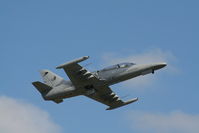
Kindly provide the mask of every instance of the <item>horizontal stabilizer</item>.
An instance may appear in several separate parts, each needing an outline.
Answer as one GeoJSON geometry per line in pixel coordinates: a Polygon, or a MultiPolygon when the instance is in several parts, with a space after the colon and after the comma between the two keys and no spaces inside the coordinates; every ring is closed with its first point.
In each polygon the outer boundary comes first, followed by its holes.
{"type": "Polygon", "coordinates": [[[32,86],[36,86],[35,87],[42,95],[47,93],[48,92],[53,88],[41,82],[37,81],[35,82],[31,83],[34,85],[32,86]]]}
{"type": "Polygon", "coordinates": [[[60,69],[71,65],[74,64],[81,62],[88,59],[89,57],[90,56],[86,56],[79,58],[71,61],[63,64],[59,66],[56,67],[56,69],[60,69]]]}
{"type": "Polygon", "coordinates": [[[134,99],[129,100],[118,106],[110,107],[105,110],[110,110],[118,108],[129,104],[134,102],[138,101],[138,98],[134,98],[134,99]]]}

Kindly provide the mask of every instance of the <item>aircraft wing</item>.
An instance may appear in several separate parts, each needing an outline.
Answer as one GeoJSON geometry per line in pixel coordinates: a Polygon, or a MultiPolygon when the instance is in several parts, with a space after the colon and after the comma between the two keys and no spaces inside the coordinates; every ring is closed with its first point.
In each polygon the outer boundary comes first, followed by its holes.
{"type": "Polygon", "coordinates": [[[95,88],[96,92],[95,93],[88,95],[84,95],[99,102],[108,106],[110,107],[106,109],[108,110],[111,110],[125,105],[129,104],[138,100],[138,98],[135,98],[125,102],[126,101],[122,101],[108,86],[102,86],[98,88],[98,87],[95,88]]]}
{"type": "Polygon", "coordinates": [[[90,72],[78,64],[80,62],[84,60],[88,59],[88,57],[83,57],[67,63],[66,63],[57,67],[57,69],[59,69],[63,68],[66,73],[71,81],[74,85],[75,87],[80,88],[78,87],[88,89],[88,93],[85,93],[85,97],[86,96],[92,99],[109,106],[110,107],[106,109],[109,110],[113,109],[129,104],[138,100],[137,98],[130,100],[126,102],[122,101],[108,86],[104,81],[99,79],[94,75],[90,72]]]}
{"type": "Polygon", "coordinates": [[[70,62],[64,64],[57,67],[55,68],[59,69],[63,68],[65,72],[68,76],[71,81],[76,88],[80,87],[84,86],[82,87],[88,86],[94,84],[102,84],[103,81],[98,79],[99,78],[97,78],[90,72],[78,64],[81,61],[88,59],[88,57],[86,56],[81,58],[80,58],[70,62]]]}

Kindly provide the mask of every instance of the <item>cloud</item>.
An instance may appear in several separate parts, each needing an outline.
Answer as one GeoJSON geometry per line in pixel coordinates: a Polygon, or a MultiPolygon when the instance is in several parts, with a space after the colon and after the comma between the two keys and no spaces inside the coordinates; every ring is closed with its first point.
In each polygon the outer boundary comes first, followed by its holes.
{"type": "Polygon", "coordinates": [[[105,63],[110,65],[111,64],[119,63],[124,62],[134,62],[138,64],[152,63],[157,62],[165,62],[163,61],[167,62],[171,59],[174,59],[175,58],[171,52],[160,50],[162,49],[152,49],[154,50],[149,50],[145,52],[140,54],[141,53],[137,54],[127,55],[126,54],[120,55],[114,53],[104,54],[102,57],[102,58],[105,62],[105,63]]]}
{"type": "MultiPolygon", "coordinates": [[[[143,52],[145,53],[133,54],[128,55],[126,54],[120,55],[113,53],[104,54],[102,57],[102,64],[111,65],[124,62],[133,62],[137,64],[158,63],[156,62],[165,62],[168,64],[166,68],[163,70],[171,73],[175,73],[179,71],[178,70],[173,64],[173,62],[176,62],[176,58],[171,52],[160,50],[162,49],[152,49],[154,50],[150,50],[143,52]]],[[[134,88],[143,88],[150,85],[155,81],[153,76],[149,75],[145,75],[145,76],[136,77],[136,78],[124,82],[123,85],[129,88],[129,87],[134,88]]]]}
{"type": "Polygon", "coordinates": [[[0,96],[0,133],[46,133],[60,133],[60,127],[51,120],[49,114],[46,112],[30,104],[11,98],[3,96],[0,96]]]}
{"type": "Polygon", "coordinates": [[[172,112],[167,114],[157,113],[150,113],[138,111],[133,111],[128,114],[128,118],[130,121],[132,129],[137,131],[145,133],[145,132],[150,133],[198,133],[199,131],[199,125],[198,127],[199,121],[199,114],[193,115],[194,114],[189,114],[179,111],[172,112]]]}

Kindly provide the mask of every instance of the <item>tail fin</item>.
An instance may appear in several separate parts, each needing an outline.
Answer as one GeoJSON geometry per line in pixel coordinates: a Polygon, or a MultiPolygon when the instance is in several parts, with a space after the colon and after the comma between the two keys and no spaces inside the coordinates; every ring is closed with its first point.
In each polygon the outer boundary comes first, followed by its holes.
{"type": "Polygon", "coordinates": [[[45,84],[38,81],[32,83],[35,87],[42,95],[43,96],[49,92],[49,91],[53,88],[45,84]]]}
{"type": "Polygon", "coordinates": [[[41,70],[40,73],[43,79],[44,83],[51,87],[54,87],[61,83],[63,80],[64,79],[54,73],[48,70],[41,70]]]}

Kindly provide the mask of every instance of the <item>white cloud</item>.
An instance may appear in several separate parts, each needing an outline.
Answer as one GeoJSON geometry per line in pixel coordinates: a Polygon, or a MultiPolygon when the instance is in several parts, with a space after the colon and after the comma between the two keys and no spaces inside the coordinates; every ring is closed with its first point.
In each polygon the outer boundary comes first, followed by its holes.
{"type": "Polygon", "coordinates": [[[3,96],[0,96],[0,133],[60,133],[60,127],[51,120],[49,114],[46,112],[32,105],[18,100],[3,96]]]}
{"type": "Polygon", "coordinates": [[[150,113],[138,111],[133,111],[129,113],[128,118],[130,121],[132,129],[140,132],[155,133],[199,133],[199,114],[194,115],[192,114],[188,114],[180,111],[172,112],[167,114],[155,113],[150,113]]]}
{"type": "MultiPolygon", "coordinates": [[[[119,55],[114,53],[104,54],[102,57],[102,64],[111,65],[124,62],[133,62],[137,64],[158,63],[156,62],[165,62],[168,64],[164,71],[174,73],[178,71],[174,66],[172,63],[177,60],[176,59],[175,57],[171,52],[160,50],[162,49],[153,49],[155,50],[150,50],[143,53],[129,55],[123,54],[125,55],[119,55]]],[[[123,83],[124,86],[134,88],[143,88],[152,84],[155,80],[154,76],[148,75],[144,75],[146,76],[141,76],[127,81],[123,83]]]]}
{"type": "Polygon", "coordinates": [[[163,61],[167,62],[171,59],[174,59],[175,58],[171,52],[160,50],[162,49],[153,49],[155,50],[150,50],[140,54],[139,52],[139,54],[125,55],[127,54],[123,55],[119,55],[114,53],[104,54],[102,57],[102,59],[106,62],[104,63],[111,65],[109,64],[113,64],[123,62],[134,62],[138,64],[152,63],[157,62],[165,62],[163,61]]]}

